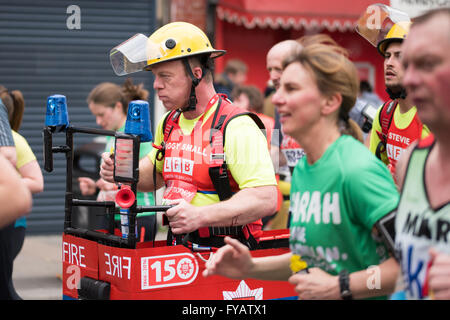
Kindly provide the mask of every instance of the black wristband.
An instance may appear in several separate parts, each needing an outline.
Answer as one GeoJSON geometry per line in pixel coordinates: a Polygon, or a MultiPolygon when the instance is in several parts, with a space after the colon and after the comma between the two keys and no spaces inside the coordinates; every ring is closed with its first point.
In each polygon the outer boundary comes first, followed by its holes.
{"type": "Polygon", "coordinates": [[[349,274],[347,270],[342,270],[339,274],[339,279],[340,293],[343,300],[352,300],[353,298],[352,293],[350,289],[349,278],[349,274]]]}

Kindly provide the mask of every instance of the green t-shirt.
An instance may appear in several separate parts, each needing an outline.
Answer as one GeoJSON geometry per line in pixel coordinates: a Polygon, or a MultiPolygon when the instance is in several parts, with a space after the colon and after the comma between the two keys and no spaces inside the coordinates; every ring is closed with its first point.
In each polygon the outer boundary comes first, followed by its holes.
{"type": "Polygon", "coordinates": [[[391,175],[384,164],[373,155],[364,145],[347,135],[343,135],[332,144],[328,148],[319,160],[312,165],[308,164],[306,156],[299,161],[294,170],[291,186],[291,218],[290,229],[291,233],[290,246],[292,252],[299,255],[307,262],[309,267],[318,267],[334,276],[344,269],[353,272],[365,269],[372,265],[377,265],[388,257],[387,250],[381,240],[374,239],[372,232],[374,224],[381,218],[395,209],[398,203],[399,197],[397,190],[391,175]]]}
{"type": "MultiPolygon", "coordinates": [[[[138,206],[150,206],[155,204],[153,192],[137,192],[136,198],[138,206]]],[[[151,142],[144,142],[140,143],[140,147],[139,158],[140,159],[146,156],[151,151],[153,147],[151,142]]],[[[106,143],[105,152],[110,152],[112,146],[114,147],[115,138],[111,136],[106,136],[106,143]]],[[[155,212],[144,212],[138,214],[137,217],[151,215],[155,212]]],[[[121,128],[116,131],[120,132],[124,132],[125,123],[121,128]]],[[[116,219],[120,219],[120,215],[116,215],[116,219]]]]}

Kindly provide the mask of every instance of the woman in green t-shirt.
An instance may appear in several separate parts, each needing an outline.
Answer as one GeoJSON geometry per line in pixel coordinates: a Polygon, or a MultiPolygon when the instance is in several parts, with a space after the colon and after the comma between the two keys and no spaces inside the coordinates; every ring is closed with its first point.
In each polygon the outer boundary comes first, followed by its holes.
{"type": "MultiPolygon", "coordinates": [[[[135,100],[147,100],[149,95],[148,91],[143,88],[143,84],[134,85],[129,77],[122,86],[108,82],[101,83],[92,90],[87,98],[87,102],[90,110],[96,118],[96,123],[104,129],[123,132],[127,116],[127,110],[129,102],[135,100]]],[[[79,184],[82,195],[94,195],[98,188],[100,190],[97,199],[100,201],[114,201],[117,188],[115,184],[107,182],[102,179],[95,181],[87,177],[79,177],[79,184]]],[[[156,228],[156,217],[154,212],[144,212],[137,215],[138,241],[145,241],[153,239],[156,228]]],[[[152,192],[137,192],[136,198],[138,206],[147,206],[154,205],[154,197],[152,192]]],[[[140,151],[139,158],[143,158],[151,151],[152,147],[150,142],[140,143],[140,151]]],[[[109,153],[114,144],[114,137],[107,137],[107,141],[105,151],[109,153]]],[[[116,223],[120,225],[120,216],[116,215],[116,223]]]]}
{"type": "Polygon", "coordinates": [[[377,159],[355,138],[359,134],[357,125],[347,115],[355,103],[359,84],[355,66],[347,59],[345,50],[333,44],[313,43],[304,47],[285,61],[280,86],[273,98],[279,114],[283,132],[293,137],[304,149],[306,156],[297,164],[293,175],[291,189],[290,253],[273,257],[252,258],[247,249],[232,239],[226,239],[227,246],[220,249],[206,265],[205,276],[217,274],[235,278],[257,278],[267,280],[287,280],[294,285],[300,299],[357,299],[384,296],[393,291],[399,270],[379,238],[374,235],[376,222],[396,208],[398,201],[398,194],[392,178],[385,166],[377,159]]]}

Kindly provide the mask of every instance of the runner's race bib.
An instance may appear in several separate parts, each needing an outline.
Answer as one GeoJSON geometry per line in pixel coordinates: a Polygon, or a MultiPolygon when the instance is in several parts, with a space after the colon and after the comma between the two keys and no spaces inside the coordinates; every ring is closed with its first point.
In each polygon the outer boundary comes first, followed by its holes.
{"type": "Polygon", "coordinates": [[[194,197],[197,192],[197,186],[180,180],[170,180],[167,182],[167,186],[163,195],[163,202],[162,200],[163,205],[168,205],[172,204],[176,200],[183,199],[187,202],[190,203],[194,197]]]}
{"type": "Polygon", "coordinates": [[[300,148],[296,149],[283,149],[282,151],[286,159],[288,167],[294,167],[297,163],[305,154],[304,150],[300,148]]]}
{"type": "Polygon", "coordinates": [[[280,148],[287,161],[287,165],[291,168],[295,166],[300,159],[305,155],[304,151],[296,141],[291,137],[287,135],[284,135],[283,138],[280,148]]]}

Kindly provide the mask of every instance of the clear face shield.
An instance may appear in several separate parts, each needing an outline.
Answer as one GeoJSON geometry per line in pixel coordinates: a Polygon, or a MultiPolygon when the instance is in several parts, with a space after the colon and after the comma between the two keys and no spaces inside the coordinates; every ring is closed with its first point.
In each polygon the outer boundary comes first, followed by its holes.
{"type": "Polygon", "coordinates": [[[110,50],[110,62],[115,73],[119,76],[125,75],[141,71],[147,66],[149,60],[162,59],[168,55],[168,49],[165,43],[161,44],[152,42],[148,37],[142,34],[137,34],[110,50]]]}
{"type": "Polygon", "coordinates": [[[358,20],[356,28],[356,32],[359,34],[376,47],[379,42],[385,38],[387,34],[394,24],[405,22],[409,24],[410,20],[408,14],[383,4],[373,4],[368,7],[358,20]]]}

